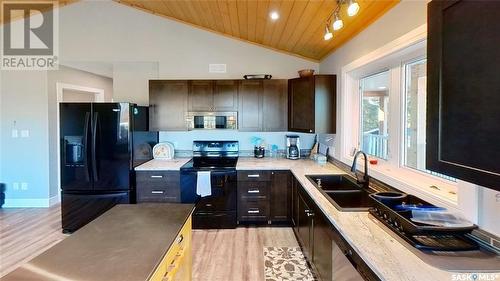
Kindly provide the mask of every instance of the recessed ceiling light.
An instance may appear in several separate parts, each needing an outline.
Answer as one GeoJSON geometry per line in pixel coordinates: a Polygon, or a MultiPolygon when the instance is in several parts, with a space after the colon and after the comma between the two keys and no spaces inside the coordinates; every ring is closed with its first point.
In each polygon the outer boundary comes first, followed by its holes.
{"type": "Polygon", "coordinates": [[[275,20],[279,19],[279,15],[278,12],[274,11],[273,10],[270,14],[270,18],[273,20],[275,20]]]}

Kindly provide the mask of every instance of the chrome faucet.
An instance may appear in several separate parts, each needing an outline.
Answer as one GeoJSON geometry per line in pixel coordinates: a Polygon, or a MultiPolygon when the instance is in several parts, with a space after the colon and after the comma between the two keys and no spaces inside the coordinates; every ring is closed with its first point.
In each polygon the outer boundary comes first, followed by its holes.
{"type": "Polygon", "coordinates": [[[364,152],[360,150],[355,154],[353,162],[351,169],[351,173],[352,172],[355,174],[356,178],[358,184],[363,184],[364,188],[368,188],[369,184],[368,167],[368,158],[365,152],[364,152]],[[362,154],[364,157],[364,174],[361,180],[360,178],[359,178],[356,167],[357,159],[360,154],[362,154]]]}

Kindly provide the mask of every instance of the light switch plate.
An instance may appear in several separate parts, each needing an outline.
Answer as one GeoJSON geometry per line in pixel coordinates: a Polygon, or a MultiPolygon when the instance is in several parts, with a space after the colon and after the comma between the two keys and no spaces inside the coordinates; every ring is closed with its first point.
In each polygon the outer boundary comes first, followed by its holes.
{"type": "Polygon", "coordinates": [[[19,190],[19,183],[17,182],[13,182],[12,184],[13,190],[19,190]]]}
{"type": "Polygon", "coordinates": [[[21,190],[27,190],[28,188],[28,183],[24,182],[22,182],[21,185],[21,190]]]}
{"type": "Polygon", "coordinates": [[[12,133],[11,134],[12,138],[18,138],[18,130],[16,129],[12,129],[12,133]]]}
{"type": "Polygon", "coordinates": [[[21,137],[24,138],[28,138],[29,136],[29,130],[21,130],[21,137]]]}

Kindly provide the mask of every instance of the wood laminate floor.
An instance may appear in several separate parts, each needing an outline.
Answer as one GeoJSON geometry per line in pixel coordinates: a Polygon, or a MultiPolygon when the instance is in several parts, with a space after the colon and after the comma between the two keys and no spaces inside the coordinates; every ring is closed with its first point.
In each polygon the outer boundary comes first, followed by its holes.
{"type": "MultiPolygon", "coordinates": [[[[264,265],[263,246],[284,246],[293,247],[298,245],[291,228],[283,227],[240,227],[236,229],[220,230],[194,230],[192,242],[193,268],[193,281],[264,281],[264,265]]],[[[68,236],[61,233],[61,221],[60,204],[49,208],[0,209],[0,278],[62,240],[68,236]]]]}
{"type": "Polygon", "coordinates": [[[193,281],[264,281],[264,261],[263,248],[267,246],[272,246],[277,247],[281,246],[296,247],[298,244],[291,228],[283,227],[238,227],[240,228],[225,230],[193,230],[193,281]]]}
{"type": "Polygon", "coordinates": [[[18,208],[0,209],[0,277],[5,275],[24,263],[30,260],[66,237],[61,231],[61,218],[60,205],[58,204],[48,208],[18,208]]]}

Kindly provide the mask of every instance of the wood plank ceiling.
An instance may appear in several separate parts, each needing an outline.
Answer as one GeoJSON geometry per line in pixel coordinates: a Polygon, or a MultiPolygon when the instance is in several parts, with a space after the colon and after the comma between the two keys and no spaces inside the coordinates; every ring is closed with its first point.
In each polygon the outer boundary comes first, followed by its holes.
{"type": "Polygon", "coordinates": [[[308,59],[318,61],[344,44],[399,2],[399,0],[358,0],[360,7],[359,13],[353,17],[348,17],[346,12],[347,6],[343,5],[340,14],[344,22],[344,28],[333,32],[335,37],[327,42],[323,38],[326,22],[338,4],[335,0],[203,0],[192,1],[182,0],[114,0],[117,2],[161,16],[221,34],[308,59]],[[275,21],[271,20],[269,15],[271,11],[277,11],[281,17],[275,21]]]}

